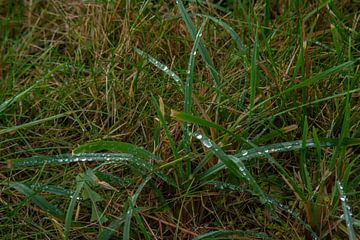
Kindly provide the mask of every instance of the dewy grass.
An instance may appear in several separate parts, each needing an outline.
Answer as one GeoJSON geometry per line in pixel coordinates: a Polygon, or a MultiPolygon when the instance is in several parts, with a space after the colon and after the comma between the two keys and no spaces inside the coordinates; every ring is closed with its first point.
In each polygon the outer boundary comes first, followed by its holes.
{"type": "Polygon", "coordinates": [[[352,1],[280,1],[278,5],[270,1],[180,1],[109,1],[66,2],[58,1],[25,1],[22,5],[3,0],[0,4],[0,182],[0,226],[2,239],[26,238],[37,239],[114,239],[223,239],[230,238],[269,239],[358,239],[360,231],[358,155],[360,122],[359,113],[359,16],[352,1]]]}

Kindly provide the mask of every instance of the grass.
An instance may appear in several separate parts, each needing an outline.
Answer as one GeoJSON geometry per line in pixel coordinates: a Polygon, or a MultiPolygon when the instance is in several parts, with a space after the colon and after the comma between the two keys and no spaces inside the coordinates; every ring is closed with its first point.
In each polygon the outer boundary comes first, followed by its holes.
{"type": "Polygon", "coordinates": [[[356,239],[360,237],[360,204],[359,151],[360,139],[359,4],[355,1],[230,1],[97,1],[59,1],[0,1],[0,203],[0,235],[2,239],[293,239],[356,239]]]}

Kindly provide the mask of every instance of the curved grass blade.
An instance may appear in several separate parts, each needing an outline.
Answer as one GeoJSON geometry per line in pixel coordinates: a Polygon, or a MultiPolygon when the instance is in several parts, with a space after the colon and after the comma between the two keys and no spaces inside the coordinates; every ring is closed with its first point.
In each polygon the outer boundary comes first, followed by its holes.
{"type": "Polygon", "coordinates": [[[137,161],[138,159],[132,155],[123,153],[124,154],[106,153],[81,153],[77,154],[65,154],[49,156],[37,156],[26,158],[16,159],[8,161],[8,166],[11,168],[42,165],[47,164],[64,164],[78,162],[101,161],[137,161]]]}
{"type": "MultiPolygon", "coordinates": [[[[274,153],[287,152],[302,149],[303,145],[302,140],[296,140],[298,141],[293,141],[274,144],[243,150],[233,156],[237,159],[239,159],[242,161],[248,161],[255,158],[268,156],[266,154],[274,153]]],[[[211,176],[215,174],[226,167],[223,163],[220,163],[202,173],[200,177],[201,180],[207,179],[211,176]]],[[[321,139],[319,143],[321,147],[332,147],[338,145],[338,139],[321,139]]],[[[360,144],[360,139],[347,139],[343,144],[350,145],[356,145],[360,144]]],[[[307,140],[305,146],[308,148],[312,148],[316,147],[315,141],[311,139],[307,140]]]]}
{"type": "MultiPolygon", "coordinates": [[[[213,61],[212,61],[208,52],[202,40],[200,40],[199,45],[199,51],[202,57],[210,71],[210,73],[212,76],[217,87],[220,86],[220,76],[215,67],[213,61]]],[[[191,19],[185,8],[183,3],[182,0],[176,0],[176,3],[180,11],[180,13],[190,33],[193,40],[194,41],[195,41],[197,33],[198,32],[191,19]]]]}
{"type": "Polygon", "coordinates": [[[125,215],[125,220],[124,218],[125,224],[124,222],[123,236],[123,240],[127,240],[130,239],[130,232],[131,220],[133,213],[133,211],[136,211],[135,206],[137,199],[139,196],[141,192],[147,183],[151,178],[151,176],[147,176],[144,180],[139,186],[134,194],[134,195],[129,198],[129,207],[125,215]]]}
{"type": "Polygon", "coordinates": [[[219,19],[209,15],[205,14],[189,14],[191,15],[198,16],[210,19],[210,20],[224,28],[230,35],[236,44],[238,49],[239,49],[242,54],[245,54],[246,49],[241,39],[237,33],[233,30],[233,28],[223,21],[219,19]]]}
{"type": "Polygon", "coordinates": [[[46,212],[53,216],[58,218],[63,219],[65,215],[62,211],[55,206],[49,203],[46,199],[41,196],[37,195],[37,193],[30,188],[24,184],[17,182],[9,182],[8,185],[27,197],[35,204],[45,211],[46,212]]]}
{"type": "Polygon", "coordinates": [[[140,158],[145,159],[154,159],[159,160],[159,158],[150,152],[146,150],[145,149],[129,143],[116,141],[110,141],[100,140],[102,141],[98,141],[90,143],[83,144],[76,148],[73,152],[76,153],[94,152],[101,151],[106,151],[121,152],[128,153],[140,158]]]}
{"type": "Polygon", "coordinates": [[[218,231],[214,231],[207,233],[201,235],[194,238],[193,239],[193,240],[197,240],[222,239],[233,239],[230,237],[242,237],[254,239],[254,238],[259,239],[264,239],[268,240],[272,239],[272,238],[265,234],[252,231],[232,230],[220,230],[218,231]]]}
{"type": "Polygon", "coordinates": [[[65,222],[64,239],[67,240],[69,236],[70,230],[71,227],[73,214],[76,203],[80,198],[79,196],[82,189],[85,183],[85,180],[82,175],[78,175],[76,178],[77,181],[76,188],[73,195],[72,195],[71,199],[65,218],[65,222]]]}
{"type": "Polygon", "coordinates": [[[347,226],[349,236],[349,240],[356,240],[356,235],[354,229],[352,215],[350,206],[348,204],[347,197],[345,193],[344,188],[341,182],[339,180],[336,182],[340,195],[340,199],[342,204],[343,212],[344,213],[343,216],[346,222],[346,226],[347,226]]]}
{"type": "Polygon", "coordinates": [[[242,160],[237,160],[232,156],[227,155],[221,148],[214,143],[206,136],[198,132],[197,132],[192,135],[197,139],[200,140],[203,146],[211,150],[227,167],[231,171],[238,177],[241,179],[245,179],[248,183],[250,187],[259,198],[262,203],[267,206],[273,215],[273,216],[277,218],[275,211],[270,203],[268,198],[247,169],[242,160]]]}
{"type": "Polygon", "coordinates": [[[145,59],[146,59],[155,66],[166,74],[171,77],[180,88],[181,91],[183,92],[184,85],[182,81],[178,75],[171,70],[170,69],[170,68],[163,64],[159,61],[147,53],[137,48],[134,48],[135,52],[145,59]]]}

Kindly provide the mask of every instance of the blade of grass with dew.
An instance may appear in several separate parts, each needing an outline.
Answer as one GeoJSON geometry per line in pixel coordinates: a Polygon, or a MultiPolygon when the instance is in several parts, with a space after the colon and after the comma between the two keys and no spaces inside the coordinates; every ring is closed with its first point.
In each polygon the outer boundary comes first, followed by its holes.
{"type": "MultiPolygon", "coordinates": [[[[215,67],[213,61],[212,61],[208,52],[202,40],[200,40],[199,45],[199,51],[203,59],[208,67],[213,78],[216,86],[220,86],[221,82],[220,80],[220,76],[215,67]]],[[[180,11],[180,13],[188,29],[193,40],[194,42],[197,34],[197,30],[192,21],[183,4],[182,0],[176,0],[176,3],[180,11]]]]}
{"type": "MultiPolygon", "coordinates": [[[[302,140],[295,141],[285,142],[275,144],[265,145],[267,146],[256,147],[249,149],[243,150],[233,156],[236,158],[238,158],[244,161],[248,161],[255,158],[260,157],[264,157],[271,153],[276,153],[292,151],[301,149],[303,146],[302,140]]],[[[204,180],[210,177],[220,171],[226,167],[223,163],[219,163],[204,172],[199,176],[200,180],[204,180]]],[[[337,146],[338,142],[338,139],[321,139],[319,143],[321,147],[330,147],[337,146]]],[[[350,139],[346,139],[342,144],[345,146],[347,145],[349,146],[360,145],[360,139],[354,138],[350,139]]],[[[312,148],[316,146],[313,139],[309,139],[306,143],[306,148],[312,148]]]]}
{"type": "Polygon", "coordinates": [[[42,184],[36,183],[38,184],[32,184],[27,186],[30,188],[34,191],[39,192],[44,192],[53,194],[63,196],[68,197],[68,198],[73,195],[73,192],[69,190],[63,188],[59,186],[52,185],[48,185],[42,184]]]}
{"type": "Polygon", "coordinates": [[[8,186],[15,189],[19,192],[24,195],[28,198],[35,204],[41,208],[43,210],[49,214],[53,216],[58,218],[63,219],[65,215],[62,211],[55,206],[49,203],[46,199],[41,196],[37,195],[37,193],[30,188],[24,184],[19,182],[10,182],[9,181],[8,186]]]}
{"type": "Polygon", "coordinates": [[[59,114],[49,117],[42,119],[37,120],[27,123],[10,127],[2,129],[0,129],[0,135],[7,133],[13,132],[18,130],[23,129],[29,128],[45,122],[53,120],[67,116],[73,113],[75,111],[72,111],[68,112],[59,114]]]}
{"type": "MultiPolygon", "coordinates": [[[[207,19],[205,19],[196,35],[189,59],[186,77],[186,81],[184,91],[184,112],[188,114],[192,113],[191,112],[192,106],[192,92],[194,76],[195,64],[195,62],[197,51],[205,25],[207,21],[207,19]]],[[[185,151],[190,152],[190,142],[189,129],[188,124],[184,124],[183,126],[184,132],[183,137],[184,143],[183,141],[185,151]]],[[[191,164],[189,160],[187,163],[187,176],[189,176],[190,172],[190,166],[191,164]]]]}
{"type": "Polygon", "coordinates": [[[83,178],[82,174],[78,174],[80,175],[76,176],[76,182],[77,180],[76,188],[73,195],[72,195],[70,203],[67,210],[65,218],[64,233],[64,238],[65,240],[69,239],[69,235],[72,223],[72,218],[76,203],[80,198],[79,196],[82,189],[85,183],[85,179],[83,178]]]}
{"type": "Polygon", "coordinates": [[[123,240],[127,240],[130,239],[130,232],[131,220],[133,213],[133,211],[136,211],[136,209],[134,209],[137,199],[139,196],[141,192],[147,183],[151,178],[151,176],[147,176],[139,186],[135,192],[130,198],[129,196],[129,207],[125,215],[124,220],[123,236],[123,240]]]}
{"type": "Polygon", "coordinates": [[[150,152],[146,150],[145,149],[129,143],[117,141],[111,141],[101,140],[99,141],[83,144],[73,150],[74,153],[96,152],[99,151],[108,151],[121,152],[128,153],[140,158],[145,159],[159,160],[159,158],[150,152]]]}
{"type": "Polygon", "coordinates": [[[247,238],[265,239],[268,240],[273,239],[267,235],[262,233],[258,233],[254,231],[231,230],[230,230],[217,230],[219,231],[214,231],[203,234],[192,239],[195,240],[205,240],[214,239],[212,240],[221,239],[232,239],[236,237],[247,238]]]}
{"type": "Polygon", "coordinates": [[[210,19],[212,21],[222,27],[229,33],[233,40],[236,44],[237,48],[239,49],[242,54],[245,54],[246,49],[241,39],[237,33],[233,29],[233,28],[223,21],[219,19],[206,14],[188,14],[191,16],[199,16],[201,17],[210,19]]]}
{"type": "Polygon", "coordinates": [[[348,204],[347,197],[345,193],[344,188],[342,184],[338,179],[336,182],[338,190],[339,190],[340,198],[342,204],[344,220],[346,221],[347,231],[348,229],[349,240],[356,240],[356,236],[355,231],[353,226],[353,222],[351,210],[350,206],[348,204]]]}
{"type": "Polygon", "coordinates": [[[159,61],[147,53],[137,48],[134,48],[135,52],[145,59],[146,59],[155,66],[166,74],[172,78],[179,87],[181,92],[185,91],[184,90],[184,85],[182,81],[178,75],[171,70],[170,69],[170,68],[163,64],[159,61]]]}
{"type": "Polygon", "coordinates": [[[272,213],[273,217],[278,218],[275,211],[272,206],[269,202],[267,197],[250,173],[247,169],[242,161],[236,161],[233,156],[228,155],[218,146],[214,143],[206,136],[198,132],[197,132],[192,135],[201,142],[203,146],[211,150],[227,167],[231,171],[238,177],[241,179],[245,179],[248,183],[250,187],[256,194],[260,200],[269,210],[272,213]]]}
{"type": "Polygon", "coordinates": [[[1,105],[0,103],[0,114],[12,104],[14,103],[29,92],[38,86],[39,84],[57,71],[61,69],[64,65],[65,64],[60,64],[62,65],[59,65],[49,72],[39,80],[37,81],[31,86],[27,88],[21,92],[14,96],[9,99],[5,100],[1,105]]]}
{"type": "Polygon", "coordinates": [[[12,160],[8,160],[8,165],[10,168],[14,168],[31,166],[35,166],[47,164],[64,164],[78,162],[101,161],[128,161],[128,162],[137,160],[137,158],[130,154],[100,153],[80,153],[78,154],[65,154],[49,156],[37,156],[26,158],[16,159],[12,160]]]}

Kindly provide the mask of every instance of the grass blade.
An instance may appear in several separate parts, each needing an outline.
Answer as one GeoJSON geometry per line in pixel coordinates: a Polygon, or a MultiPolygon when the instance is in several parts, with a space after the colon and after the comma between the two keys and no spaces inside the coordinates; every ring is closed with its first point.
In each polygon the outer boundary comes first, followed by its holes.
{"type": "Polygon", "coordinates": [[[326,78],[335,74],[349,67],[353,66],[354,62],[355,61],[349,61],[336,66],[335,66],[331,68],[317,74],[313,76],[308,79],[301,82],[289,88],[288,88],[284,91],[281,93],[284,94],[290,92],[303,87],[311,85],[326,78]]]}
{"type": "MultiPolygon", "coordinates": [[[[217,87],[218,86],[220,85],[220,76],[216,69],[204,44],[202,40],[200,40],[199,45],[199,51],[202,57],[210,71],[210,73],[212,76],[217,87]]],[[[197,34],[197,30],[192,21],[183,4],[182,0],[177,0],[176,2],[178,7],[180,11],[180,13],[190,33],[193,40],[194,42],[197,34]]]]}
{"type": "Polygon", "coordinates": [[[146,59],[155,66],[166,74],[172,78],[179,87],[182,92],[183,92],[184,85],[182,81],[178,75],[171,70],[170,69],[170,68],[163,64],[159,61],[147,53],[137,48],[134,48],[135,52],[145,59],[146,59]]]}
{"type": "MultiPolygon", "coordinates": [[[[192,104],[192,88],[194,76],[195,62],[197,50],[201,39],[202,33],[206,24],[207,20],[205,19],[196,35],[188,63],[188,65],[186,81],[184,92],[184,112],[188,114],[192,113],[191,112],[192,104]]],[[[184,132],[183,136],[184,144],[184,149],[188,152],[190,151],[190,147],[189,128],[187,124],[183,125],[184,132]]],[[[189,172],[190,162],[187,163],[188,168],[187,169],[187,173],[190,174],[189,172]]]]}
{"type": "Polygon", "coordinates": [[[8,166],[11,168],[25,167],[30,166],[34,166],[48,164],[64,164],[78,162],[101,161],[135,161],[139,159],[130,154],[124,154],[102,153],[80,153],[78,154],[67,154],[48,156],[37,156],[26,158],[16,159],[8,161],[8,166]]]}
{"type": "Polygon", "coordinates": [[[346,224],[348,231],[349,236],[349,240],[356,240],[356,235],[354,230],[353,223],[352,215],[350,206],[349,206],[347,201],[347,197],[345,193],[344,188],[341,182],[338,180],[336,183],[340,194],[340,198],[342,205],[343,211],[343,215],[346,222],[346,224]]]}
{"type": "Polygon", "coordinates": [[[269,239],[273,239],[272,238],[265,234],[261,233],[257,233],[252,231],[232,230],[217,230],[219,231],[214,231],[200,235],[192,239],[195,240],[199,240],[218,239],[234,239],[231,237],[235,237],[235,236],[243,238],[243,237],[246,238],[269,239]]]}
{"type": "Polygon", "coordinates": [[[37,193],[27,186],[25,184],[17,182],[9,182],[9,186],[15,189],[22,194],[29,198],[32,202],[51,215],[58,218],[63,219],[65,215],[62,211],[55,206],[49,203],[46,199],[41,196],[37,195],[37,193]]]}
{"type": "Polygon", "coordinates": [[[0,135],[7,133],[8,133],[19,130],[19,129],[23,129],[32,127],[42,123],[60,118],[67,116],[73,113],[75,111],[72,111],[68,112],[59,114],[49,117],[42,119],[37,120],[27,123],[10,127],[6,128],[0,130],[0,135]]]}
{"type": "Polygon", "coordinates": [[[105,151],[122,152],[131,154],[134,156],[144,159],[154,159],[158,160],[159,158],[150,152],[146,150],[145,149],[129,143],[116,141],[108,141],[100,140],[102,141],[98,141],[81,145],[75,149],[74,150],[73,152],[76,153],[94,152],[101,151],[105,151]]]}
{"type": "Polygon", "coordinates": [[[147,176],[144,180],[139,186],[134,194],[134,195],[129,198],[129,207],[125,215],[125,220],[124,218],[125,224],[124,222],[123,236],[123,240],[127,240],[130,239],[130,232],[131,220],[133,213],[133,211],[136,211],[135,206],[137,199],[139,196],[141,192],[147,183],[151,178],[151,176],[147,176]]]}
{"type": "MultiPolygon", "coordinates": [[[[276,214],[270,203],[266,195],[262,190],[250,173],[247,169],[242,161],[237,159],[232,156],[227,155],[221,148],[214,143],[206,136],[198,132],[197,132],[192,135],[197,139],[200,140],[203,146],[211,150],[227,167],[231,171],[238,177],[241,179],[245,179],[251,188],[254,192],[259,198],[262,203],[266,205],[273,214],[276,214]]],[[[276,217],[276,215],[273,216],[276,217]]]]}
{"type": "Polygon", "coordinates": [[[77,181],[76,188],[74,192],[74,193],[71,198],[70,204],[69,204],[67,212],[66,211],[65,222],[64,239],[67,240],[69,237],[70,230],[72,222],[73,213],[75,208],[76,203],[80,198],[79,196],[82,189],[85,183],[85,179],[80,175],[76,177],[77,181]]]}

